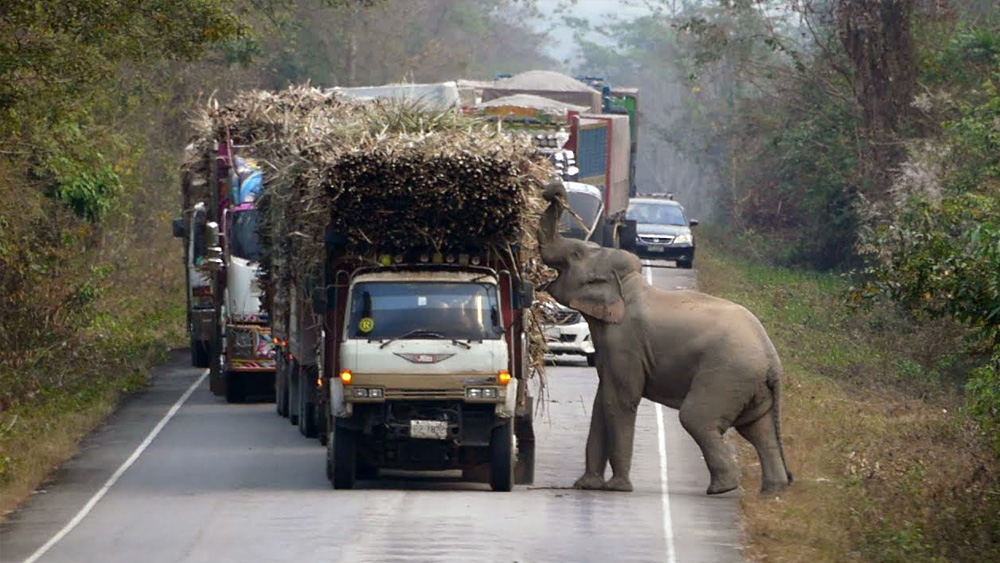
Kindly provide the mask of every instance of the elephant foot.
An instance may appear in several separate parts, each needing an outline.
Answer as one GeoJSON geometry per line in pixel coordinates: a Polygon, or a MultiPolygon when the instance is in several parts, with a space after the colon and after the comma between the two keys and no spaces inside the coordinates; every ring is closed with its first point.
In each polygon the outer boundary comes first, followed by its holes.
{"type": "Polygon", "coordinates": [[[604,484],[604,489],[609,491],[632,492],[633,490],[633,486],[628,478],[614,476],[604,484]]]}
{"type": "Polygon", "coordinates": [[[586,473],[578,479],[573,485],[575,489],[595,490],[604,488],[605,483],[602,477],[596,474],[590,473],[586,473]]]}
{"type": "Polygon", "coordinates": [[[716,495],[726,493],[734,490],[738,488],[739,482],[737,477],[730,477],[726,477],[717,479],[716,478],[712,478],[711,482],[706,492],[709,495],[716,495]]]}
{"type": "Polygon", "coordinates": [[[773,483],[763,483],[759,493],[759,497],[772,497],[784,491],[788,487],[789,483],[785,482],[775,482],[773,483]]]}

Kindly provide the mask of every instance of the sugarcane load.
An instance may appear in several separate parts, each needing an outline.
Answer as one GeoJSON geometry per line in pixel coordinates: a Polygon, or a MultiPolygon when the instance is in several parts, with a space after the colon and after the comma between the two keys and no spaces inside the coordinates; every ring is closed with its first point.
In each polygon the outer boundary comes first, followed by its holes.
{"type": "Polygon", "coordinates": [[[461,469],[468,480],[488,482],[494,490],[510,490],[514,482],[531,482],[533,471],[532,397],[529,380],[541,372],[544,339],[535,321],[533,287],[545,279],[533,232],[541,210],[540,187],[553,176],[553,168],[526,138],[501,131],[495,123],[398,100],[358,100],[308,87],[295,87],[279,92],[249,91],[223,106],[210,105],[198,119],[193,162],[253,161],[263,174],[263,187],[256,202],[260,286],[277,356],[276,407],[308,436],[316,436],[327,445],[327,474],[335,488],[348,488],[383,469],[430,470],[461,469]]]}

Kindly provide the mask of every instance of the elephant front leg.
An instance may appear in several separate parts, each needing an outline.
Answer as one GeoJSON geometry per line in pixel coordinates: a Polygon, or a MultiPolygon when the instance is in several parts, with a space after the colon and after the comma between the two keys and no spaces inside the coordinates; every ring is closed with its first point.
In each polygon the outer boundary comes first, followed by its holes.
{"type": "Polygon", "coordinates": [[[605,407],[609,412],[606,417],[609,446],[609,457],[613,475],[604,485],[605,490],[630,492],[634,489],[630,479],[630,474],[633,451],[635,428],[638,404],[642,396],[630,400],[620,401],[605,407]]]}
{"type": "Polygon", "coordinates": [[[574,488],[581,489],[600,489],[604,487],[604,474],[608,459],[606,435],[604,416],[604,409],[601,398],[603,384],[599,384],[592,410],[591,423],[586,446],[585,459],[585,472],[574,484],[574,488]]]}

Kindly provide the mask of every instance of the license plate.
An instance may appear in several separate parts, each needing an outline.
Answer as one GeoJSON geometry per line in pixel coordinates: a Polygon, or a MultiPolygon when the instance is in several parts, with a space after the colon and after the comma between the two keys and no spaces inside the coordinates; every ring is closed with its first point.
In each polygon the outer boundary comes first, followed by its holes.
{"type": "Polygon", "coordinates": [[[410,434],[411,438],[422,439],[429,439],[444,440],[448,438],[448,423],[444,421],[411,420],[411,425],[410,434]]]}
{"type": "Polygon", "coordinates": [[[665,249],[663,245],[651,245],[647,247],[647,250],[651,252],[661,252],[665,249]]]}

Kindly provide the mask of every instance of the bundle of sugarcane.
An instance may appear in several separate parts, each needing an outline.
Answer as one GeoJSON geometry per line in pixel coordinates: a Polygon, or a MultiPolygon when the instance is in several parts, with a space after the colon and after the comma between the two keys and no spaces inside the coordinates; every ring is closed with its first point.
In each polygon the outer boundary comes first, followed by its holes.
{"type": "MultiPolygon", "coordinates": [[[[451,112],[431,113],[401,101],[352,101],[308,87],[293,87],[280,92],[247,91],[222,107],[212,103],[195,122],[198,134],[191,144],[206,156],[215,144],[228,142],[261,164],[266,186],[258,203],[261,214],[260,229],[265,295],[274,291],[277,283],[306,288],[309,280],[321,279],[327,233],[332,230],[345,238],[349,250],[359,255],[373,250],[390,253],[419,247],[435,251],[469,245],[510,257],[518,247],[528,259],[519,264],[523,277],[540,284],[546,277],[538,256],[535,229],[543,205],[538,188],[552,176],[551,166],[535,149],[528,138],[500,132],[497,125],[451,112]]],[[[527,320],[533,363],[540,374],[545,343],[538,321],[541,311],[534,311],[527,320]]]]}

